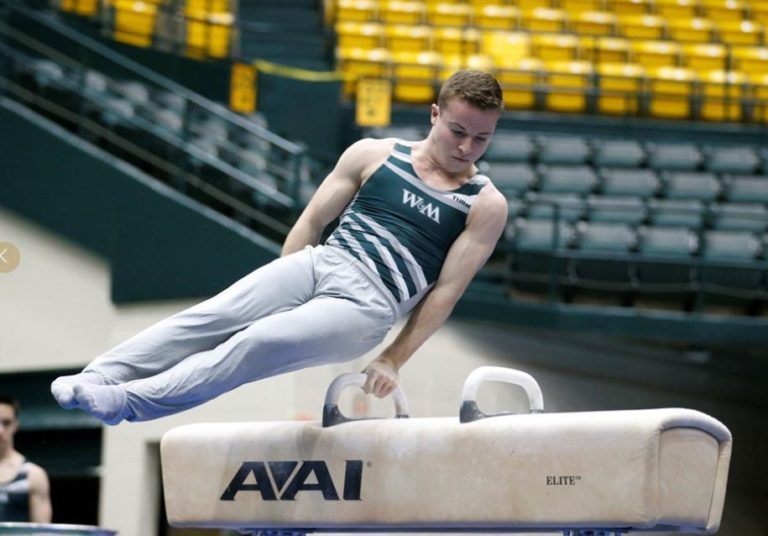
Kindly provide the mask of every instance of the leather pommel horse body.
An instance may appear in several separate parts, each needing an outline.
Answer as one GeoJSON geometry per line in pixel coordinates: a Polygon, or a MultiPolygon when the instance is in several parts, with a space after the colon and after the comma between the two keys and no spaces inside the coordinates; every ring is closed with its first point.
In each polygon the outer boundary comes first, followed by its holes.
{"type": "MultiPolygon", "coordinates": [[[[705,413],[681,408],[544,414],[541,392],[531,376],[512,369],[480,367],[465,382],[460,418],[440,418],[348,420],[337,410],[339,391],[364,380],[362,375],[341,375],[329,388],[322,422],[264,422],[197,424],[178,427],[165,434],[160,445],[167,514],[170,525],[227,528],[249,531],[415,531],[509,532],[560,531],[564,533],[654,531],[713,533],[718,529],[723,508],[731,449],[731,434],[725,426],[705,413]],[[528,392],[531,414],[486,416],[479,410],[475,401],[478,385],[485,380],[514,382],[528,392]]],[[[408,412],[403,391],[396,392],[395,402],[399,418],[408,412]]]]}

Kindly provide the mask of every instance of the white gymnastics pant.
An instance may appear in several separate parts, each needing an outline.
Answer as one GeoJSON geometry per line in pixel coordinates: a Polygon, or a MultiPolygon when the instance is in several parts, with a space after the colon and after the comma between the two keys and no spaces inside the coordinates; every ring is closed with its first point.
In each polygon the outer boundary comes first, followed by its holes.
{"type": "Polygon", "coordinates": [[[148,420],[178,412],[203,403],[248,382],[307,367],[353,359],[369,351],[381,342],[398,317],[398,305],[382,284],[352,256],[335,247],[316,246],[278,259],[256,270],[214,297],[155,324],[94,360],[84,371],[98,373],[108,384],[123,384],[126,390],[126,419],[132,421],[148,420]]]}

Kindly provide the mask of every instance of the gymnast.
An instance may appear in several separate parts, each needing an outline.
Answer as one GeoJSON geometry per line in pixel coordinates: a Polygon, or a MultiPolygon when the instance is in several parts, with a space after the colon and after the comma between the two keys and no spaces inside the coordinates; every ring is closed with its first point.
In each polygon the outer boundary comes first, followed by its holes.
{"type": "Polygon", "coordinates": [[[155,324],[93,360],[79,374],[57,378],[51,385],[52,395],[63,408],[83,410],[110,425],[159,418],[197,406],[245,383],[311,366],[340,362],[359,357],[378,345],[401,315],[411,315],[396,339],[365,367],[365,391],[381,398],[398,386],[398,371],[412,354],[442,325],[474,276],[492,253],[507,221],[507,200],[474,165],[487,149],[503,109],[502,90],[493,76],[474,69],[454,73],[442,86],[436,103],[431,105],[431,130],[425,139],[413,142],[395,139],[361,139],[347,148],[306,207],[285,240],[280,258],[253,271],[214,297],[155,324]],[[341,215],[340,223],[323,245],[319,244],[324,227],[341,215]]]}

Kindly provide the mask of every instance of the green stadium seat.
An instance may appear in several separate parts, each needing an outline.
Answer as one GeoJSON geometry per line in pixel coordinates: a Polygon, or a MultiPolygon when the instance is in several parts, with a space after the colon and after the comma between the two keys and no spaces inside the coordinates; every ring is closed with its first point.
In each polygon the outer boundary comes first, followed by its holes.
{"type": "Polygon", "coordinates": [[[709,230],[704,235],[703,239],[702,256],[709,261],[715,260],[720,261],[751,261],[756,259],[761,252],[761,246],[754,233],[747,231],[723,230],[709,230]]]}
{"type": "Polygon", "coordinates": [[[573,230],[572,226],[563,222],[557,226],[550,220],[533,220],[519,218],[507,227],[507,238],[515,250],[522,252],[543,252],[550,253],[555,250],[565,249],[569,246],[573,238],[573,230]]]}
{"type": "Polygon", "coordinates": [[[603,223],[637,225],[641,223],[646,217],[646,211],[645,204],[641,198],[636,197],[590,196],[587,200],[588,218],[591,223],[603,223]]]}
{"type": "Polygon", "coordinates": [[[703,158],[697,146],[692,144],[684,143],[653,143],[648,145],[648,166],[653,169],[659,170],[682,171],[691,171],[696,169],[701,165],[703,158]]]}
{"type": "Polygon", "coordinates": [[[702,226],[704,221],[705,207],[704,203],[699,200],[682,200],[652,199],[648,201],[648,218],[649,224],[655,227],[680,227],[696,229],[702,226]]]}
{"type": "Polygon", "coordinates": [[[537,178],[536,174],[533,168],[527,164],[519,163],[495,163],[490,165],[487,173],[496,187],[508,198],[518,196],[531,189],[536,182],[537,178]]]}
{"type": "Polygon", "coordinates": [[[704,201],[713,201],[718,198],[722,190],[720,182],[715,174],[706,172],[666,172],[662,174],[663,188],[664,195],[669,199],[688,199],[704,201]]]}
{"type": "Polygon", "coordinates": [[[746,174],[750,174],[756,171],[759,167],[761,162],[758,153],[754,148],[746,147],[707,147],[706,152],[705,169],[712,172],[719,173],[746,174]]]}
{"type": "Polygon", "coordinates": [[[640,142],[633,140],[603,140],[594,142],[594,147],[593,164],[599,167],[622,168],[629,168],[640,167],[643,163],[646,157],[644,148],[640,142]]]}
{"type": "Polygon", "coordinates": [[[765,204],[749,203],[721,203],[710,206],[710,214],[713,228],[718,230],[764,232],[768,227],[768,208],[765,204]]]}
{"type": "Polygon", "coordinates": [[[559,193],[588,194],[597,186],[598,179],[594,169],[590,166],[549,166],[541,165],[538,169],[540,191],[550,193],[559,193]]]}
{"type": "Polygon", "coordinates": [[[696,276],[694,256],[698,248],[698,242],[695,234],[684,228],[644,227],[639,230],[638,262],[636,269],[640,294],[644,296],[662,297],[674,300],[682,310],[689,308],[691,293],[694,288],[696,276]]]}
{"type": "Polygon", "coordinates": [[[520,198],[515,197],[507,200],[508,208],[508,219],[513,220],[519,217],[523,214],[525,207],[525,202],[520,198]]]}
{"type": "Polygon", "coordinates": [[[741,231],[711,230],[704,235],[703,261],[701,265],[701,283],[705,298],[705,304],[738,306],[746,313],[753,304],[765,299],[766,267],[763,261],[758,260],[762,253],[762,245],[754,233],[741,231]]]}
{"type": "Polygon", "coordinates": [[[657,175],[653,170],[647,169],[628,169],[602,168],[599,172],[601,179],[600,190],[603,195],[618,196],[630,196],[644,198],[654,197],[658,191],[660,186],[660,182],[657,175]]]}
{"type": "Polygon", "coordinates": [[[585,138],[580,136],[558,137],[548,137],[540,136],[537,141],[539,146],[538,161],[543,164],[583,164],[587,162],[591,155],[591,149],[585,138]]]}
{"type": "Polygon", "coordinates": [[[768,203],[768,177],[756,175],[735,175],[731,176],[726,176],[726,199],[731,202],[745,202],[768,203]]]}
{"type": "Polygon", "coordinates": [[[584,216],[586,206],[583,198],[574,194],[541,194],[531,193],[526,197],[527,207],[527,217],[531,220],[539,220],[543,219],[553,221],[558,220],[564,222],[573,223],[579,220],[584,216]]]}
{"type": "Polygon", "coordinates": [[[626,301],[636,284],[634,264],[630,255],[636,244],[636,232],[632,226],[612,223],[599,223],[591,222],[579,224],[575,244],[575,253],[571,268],[571,272],[574,282],[576,299],[582,301],[598,296],[604,299],[610,296],[621,296],[626,301]]]}
{"type": "Polygon", "coordinates": [[[698,249],[698,245],[695,234],[684,228],[650,227],[646,226],[641,229],[639,233],[639,253],[643,256],[668,258],[676,260],[690,260],[692,256],[698,249]]]}
{"type": "Polygon", "coordinates": [[[630,225],[590,222],[578,226],[578,235],[575,246],[577,250],[583,253],[620,254],[625,254],[630,252],[636,245],[637,239],[635,229],[630,225]]]}
{"type": "Polygon", "coordinates": [[[507,226],[506,238],[509,245],[510,265],[510,274],[513,288],[517,290],[540,292],[548,290],[554,276],[555,282],[562,282],[568,278],[569,264],[568,259],[560,255],[570,244],[573,238],[573,227],[565,223],[561,223],[556,226],[551,220],[531,220],[518,218],[507,226]]]}
{"type": "Polygon", "coordinates": [[[533,140],[529,135],[525,134],[508,133],[504,132],[495,134],[484,155],[484,159],[490,162],[527,162],[532,160],[537,150],[533,140]]]}

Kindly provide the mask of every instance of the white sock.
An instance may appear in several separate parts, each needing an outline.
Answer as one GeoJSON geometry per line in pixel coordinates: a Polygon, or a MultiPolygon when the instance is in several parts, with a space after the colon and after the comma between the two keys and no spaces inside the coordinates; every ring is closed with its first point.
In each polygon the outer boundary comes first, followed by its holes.
{"type": "Polygon", "coordinates": [[[92,372],[83,372],[78,374],[59,377],[52,382],[51,387],[51,393],[61,407],[65,409],[70,409],[77,408],[78,404],[75,398],[73,389],[75,385],[81,384],[102,385],[107,384],[106,380],[99,374],[92,372]]]}
{"type": "Polygon", "coordinates": [[[118,385],[108,385],[76,384],[73,389],[75,398],[79,408],[109,425],[113,425],[117,424],[124,419],[124,412],[126,397],[125,389],[118,385]]]}

